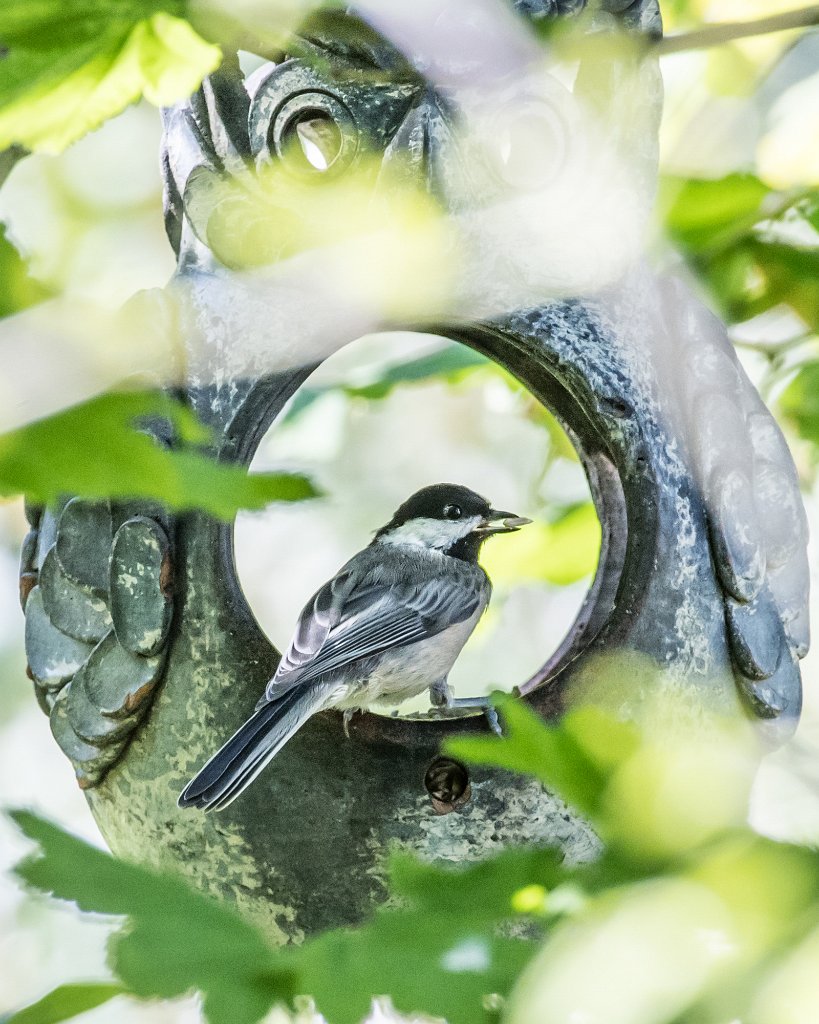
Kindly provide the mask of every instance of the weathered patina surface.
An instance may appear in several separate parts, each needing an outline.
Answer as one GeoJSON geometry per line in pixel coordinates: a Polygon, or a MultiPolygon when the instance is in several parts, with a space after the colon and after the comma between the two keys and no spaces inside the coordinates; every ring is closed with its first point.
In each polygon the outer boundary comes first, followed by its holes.
{"type": "MultiPolygon", "coordinates": [[[[36,691],[114,852],[184,873],[205,890],[234,901],[282,941],[364,916],[384,895],[384,859],[396,843],[430,857],[464,861],[523,840],[558,843],[572,859],[591,858],[599,845],[587,826],[533,781],[478,767],[454,779],[438,761],[441,740],[457,731],[483,729],[481,718],[415,722],[364,715],[354,720],[347,740],[338,713],[316,715],[284,749],[263,779],[220,815],[177,810],[176,798],[184,783],[249,714],[279,658],[253,617],[235,574],[231,527],[197,513],[171,519],[136,503],[118,508],[76,501],[32,516],[33,532],[25,546],[20,587],[27,613],[27,645],[36,691]]],[[[706,729],[710,715],[747,709],[781,735],[794,726],[801,705],[798,659],[808,649],[806,531],[794,469],[782,436],[737,362],[723,328],[676,283],[658,281],[639,265],[583,300],[514,301],[540,287],[537,274],[490,246],[483,254],[464,315],[387,326],[421,327],[469,344],[511,370],[562,422],[582,455],[603,529],[602,561],[582,611],[562,646],[520,691],[546,718],[559,714],[574,688],[604,673],[600,660],[618,656],[623,679],[611,696],[619,711],[635,714],[661,690],[685,702],[706,729]],[[514,289],[499,288],[501,258],[514,269],[514,289]]],[[[292,59],[257,71],[249,90],[230,61],[189,100],[165,113],[166,225],[180,268],[168,295],[185,342],[186,399],[213,431],[210,450],[221,459],[247,464],[267,428],[323,355],[377,325],[367,320],[325,324],[319,302],[243,272],[248,239],[231,234],[247,221],[230,213],[254,203],[254,175],[288,157],[282,141],[294,119],[318,110],[338,130],[338,173],[376,152],[385,168],[420,175],[455,213],[472,215],[467,200],[447,187],[446,169],[461,158],[450,129],[452,100],[382,41],[356,47],[317,35],[304,40],[323,60],[292,59]]],[[[627,79],[641,84],[627,118],[611,118],[614,145],[633,156],[635,192],[651,196],[660,96],[656,65],[649,60],[627,79]]],[[[610,0],[601,7],[643,31],[659,30],[657,3],[610,0]]],[[[579,73],[576,89],[617,108],[620,71],[616,63],[603,75],[579,73]]],[[[583,3],[527,0],[517,6],[533,14],[569,14],[583,3]]]]}
{"type": "Polygon", "coordinates": [[[21,598],[26,614],[26,647],[30,674],[40,706],[49,714],[54,738],[72,762],[80,785],[86,789],[97,785],[120,756],[149,708],[165,666],[173,607],[170,539],[175,525],[163,511],[138,503],[114,504],[73,498],[52,508],[27,510],[32,529],[24,545],[21,568],[21,598]]]}

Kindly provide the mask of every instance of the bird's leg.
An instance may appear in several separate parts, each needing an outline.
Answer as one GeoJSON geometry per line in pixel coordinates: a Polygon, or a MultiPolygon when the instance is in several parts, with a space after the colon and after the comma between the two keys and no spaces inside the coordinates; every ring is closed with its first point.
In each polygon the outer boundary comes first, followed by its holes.
{"type": "Polygon", "coordinates": [[[349,724],[354,715],[362,710],[359,706],[352,708],[348,708],[343,711],[343,730],[346,738],[350,739],[349,724]]]}
{"type": "Polygon", "coordinates": [[[450,707],[453,696],[451,688],[448,683],[446,678],[435,681],[429,688],[429,692],[431,704],[436,708],[443,708],[450,707]]]}
{"type": "Polygon", "coordinates": [[[502,735],[497,713],[488,697],[477,697],[455,698],[446,678],[435,682],[429,689],[431,703],[434,707],[446,709],[465,708],[481,708],[492,731],[498,735],[502,735]]]}

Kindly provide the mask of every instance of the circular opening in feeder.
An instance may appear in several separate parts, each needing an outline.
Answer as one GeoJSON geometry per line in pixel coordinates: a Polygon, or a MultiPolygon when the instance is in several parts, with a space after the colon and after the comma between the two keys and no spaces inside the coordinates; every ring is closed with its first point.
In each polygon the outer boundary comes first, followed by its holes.
{"type": "MultiPolygon", "coordinates": [[[[266,127],[266,143],[269,156],[279,160],[286,171],[302,179],[344,171],[354,160],[359,147],[359,133],[349,109],[336,97],[322,91],[298,92],[286,100],[277,110],[272,120],[266,127]]],[[[269,158],[261,156],[264,162],[269,158]]]]}
{"type": "MultiPolygon", "coordinates": [[[[296,470],[310,474],[325,496],[308,502],[272,505],[262,513],[240,513],[235,526],[234,547],[237,576],[256,620],[277,649],[287,649],[300,612],[315,591],[363,547],[409,495],[424,485],[442,482],[465,484],[495,505],[534,520],[519,532],[493,538],[484,543],[480,560],[493,582],[493,600],[449,674],[455,697],[473,697],[535,683],[576,626],[598,564],[602,532],[584,471],[570,440],[553,415],[509,373],[468,346],[439,337],[406,333],[364,337],[331,356],[304,382],[259,442],[250,471],[296,470]]],[[[384,715],[425,716],[431,706],[427,692],[395,709],[380,705],[369,709],[384,715]]]]}
{"type": "Polygon", "coordinates": [[[280,144],[283,158],[293,165],[307,172],[323,173],[329,170],[338,159],[342,149],[343,138],[340,128],[328,112],[318,109],[300,111],[289,121],[283,130],[280,144]]]}

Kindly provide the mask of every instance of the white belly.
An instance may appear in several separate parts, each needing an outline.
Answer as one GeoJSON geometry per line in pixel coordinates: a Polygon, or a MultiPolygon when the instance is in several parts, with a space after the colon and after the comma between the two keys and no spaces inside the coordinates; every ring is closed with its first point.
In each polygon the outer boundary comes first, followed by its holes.
{"type": "Polygon", "coordinates": [[[340,708],[365,707],[374,704],[385,704],[396,705],[421,693],[435,682],[446,678],[467,640],[473,631],[483,608],[468,620],[450,627],[432,638],[404,647],[384,656],[378,668],[363,682],[363,686],[346,686],[333,705],[340,708]]]}

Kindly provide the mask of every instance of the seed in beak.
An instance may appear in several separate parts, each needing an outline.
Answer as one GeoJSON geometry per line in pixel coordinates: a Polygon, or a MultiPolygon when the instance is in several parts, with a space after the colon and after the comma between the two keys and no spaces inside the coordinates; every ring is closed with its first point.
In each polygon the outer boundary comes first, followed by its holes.
{"type": "Polygon", "coordinates": [[[515,530],[532,523],[532,520],[524,517],[514,516],[513,517],[509,517],[503,520],[504,527],[511,530],[515,530]]]}
{"type": "Polygon", "coordinates": [[[532,522],[530,519],[503,512],[494,512],[477,528],[481,533],[490,534],[494,534],[508,532],[513,532],[526,525],[532,522]]]}

